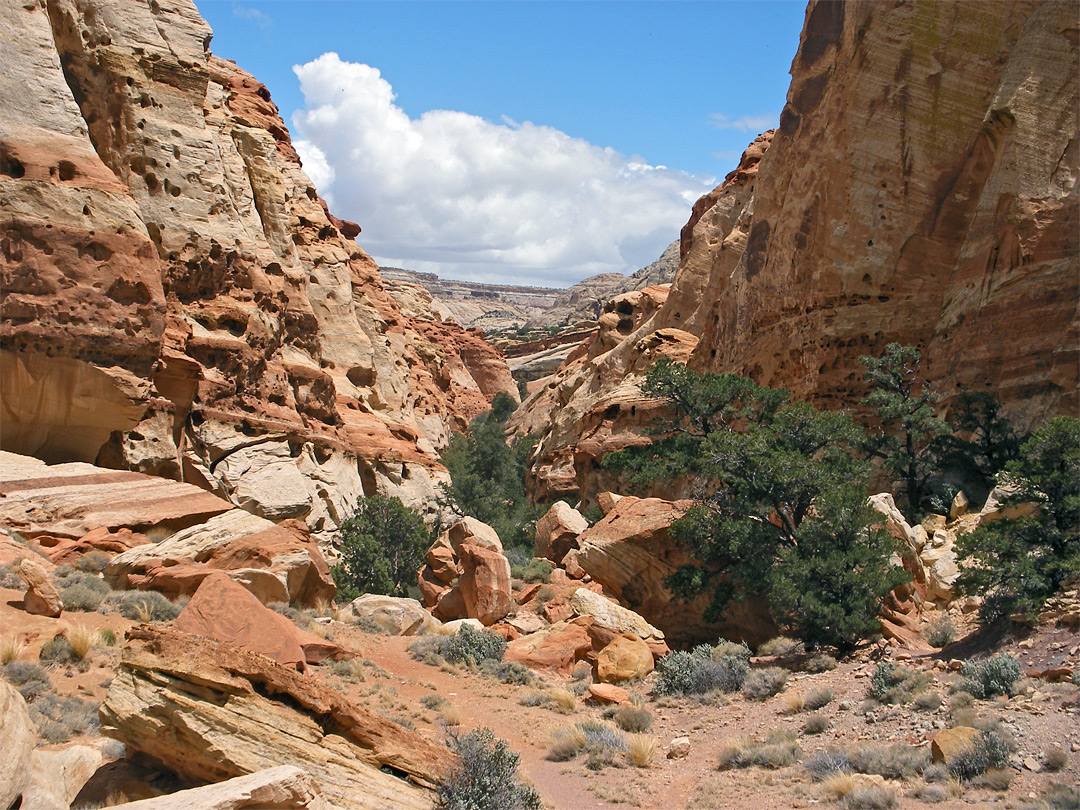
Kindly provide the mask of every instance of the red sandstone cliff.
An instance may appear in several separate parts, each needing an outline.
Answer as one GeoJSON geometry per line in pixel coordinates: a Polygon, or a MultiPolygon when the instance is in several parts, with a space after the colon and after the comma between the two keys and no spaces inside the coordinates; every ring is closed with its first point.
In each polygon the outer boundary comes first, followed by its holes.
{"type": "Polygon", "coordinates": [[[437,481],[446,476],[436,457],[452,428],[461,429],[499,390],[517,394],[504,359],[474,332],[404,316],[384,290],[374,262],[352,240],[360,228],[332,217],[305,173],[266,87],[209,51],[211,32],[189,0],[35,0],[0,5],[5,47],[0,85],[0,411],[2,448],[54,461],[80,460],[192,481],[268,518],[303,517],[316,533],[331,531],[359,494],[395,493],[414,505],[431,505],[437,481]]]}
{"type": "Polygon", "coordinates": [[[636,385],[656,357],[665,353],[701,369],[741,373],[829,405],[856,403],[863,390],[858,355],[878,353],[890,341],[920,346],[927,358],[926,374],[948,395],[963,387],[996,392],[1017,421],[1029,425],[1057,412],[1078,411],[1080,237],[1077,16],[1072,4],[1051,2],[862,3],[815,0],[810,2],[780,128],[752,144],[737,171],[697,204],[682,237],[683,258],[667,299],[652,317],[641,318],[612,345],[593,342],[587,357],[568,364],[528,399],[514,427],[543,433],[531,468],[536,494],[591,497],[603,482],[595,460],[637,438],[649,413],[636,385]]]}

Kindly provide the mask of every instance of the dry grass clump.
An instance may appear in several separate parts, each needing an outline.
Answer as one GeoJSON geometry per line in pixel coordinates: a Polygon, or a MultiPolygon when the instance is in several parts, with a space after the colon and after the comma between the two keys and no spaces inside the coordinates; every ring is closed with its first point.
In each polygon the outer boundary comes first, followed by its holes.
{"type": "Polygon", "coordinates": [[[957,798],[962,795],[963,789],[958,780],[951,780],[943,782],[936,782],[919,784],[907,794],[910,798],[915,798],[925,803],[937,803],[945,801],[951,798],[957,798]]]}
{"type": "Polygon", "coordinates": [[[556,709],[564,713],[572,712],[576,706],[576,698],[574,694],[567,690],[562,688],[557,688],[551,690],[548,694],[556,709]]]}
{"type": "Polygon", "coordinates": [[[902,744],[891,744],[889,745],[867,745],[850,749],[845,753],[853,771],[868,774],[877,774],[887,779],[907,778],[924,771],[930,760],[929,749],[902,744]]]}
{"type": "Polygon", "coordinates": [[[595,720],[587,720],[570,728],[562,729],[556,732],[548,749],[547,758],[553,761],[569,761],[582,752],[587,753],[586,767],[592,770],[599,770],[607,766],[616,764],[616,755],[629,751],[630,744],[625,736],[621,732],[609,725],[595,720]]]}
{"type": "Polygon", "coordinates": [[[447,703],[439,709],[439,714],[444,724],[447,726],[455,727],[460,725],[462,720],[460,711],[451,704],[447,703]]]}
{"type": "Polygon", "coordinates": [[[1048,771],[1055,772],[1062,770],[1068,764],[1069,756],[1063,749],[1055,746],[1048,749],[1045,754],[1044,759],[1045,766],[1048,771]]]}
{"type": "Polygon", "coordinates": [[[807,719],[802,728],[803,735],[815,735],[823,733],[830,727],[830,721],[826,717],[819,715],[812,715],[807,719]]]}
{"type": "Polygon", "coordinates": [[[838,665],[837,661],[833,656],[823,653],[819,653],[807,660],[803,666],[804,671],[812,674],[821,673],[835,669],[838,665]]]}
{"type": "Polygon", "coordinates": [[[27,644],[15,635],[5,635],[0,641],[0,665],[6,665],[18,659],[27,648],[27,644]]]}
{"type": "Polygon", "coordinates": [[[785,669],[777,667],[769,667],[763,669],[751,671],[743,684],[742,691],[745,696],[754,700],[764,700],[777,694],[782,690],[787,681],[788,673],[785,669]]]}
{"type": "Polygon", "coordinates": [[[627,759],[635,768],[649,768],[654,760],[658,745],[655,738],[645,734],[634,734],[630,736],[626,752],[627,759]]]}
{"type": "Polygon", "coordinates": [[[631,706],[620,706],[614,713],[612,718],[617,726],[625,732],[640,733],[647,731],[651,728],[653,721],[651,713],[644,709],[631,706]]]}
{"type": "Polygon", "coordinates": [[[94,647],[100,643],[100,636],[98,632],[85,625],[73,625],[67,629],[67,638],[73,653],[78,660],[84,660],[94,647]]]}
{"type": "Polygon", "coordinates": [[[800,713],[805,709],[805,699],[802,693],[793,692],[785,695],[781,702],[781,712],[788,715],[800,713]]]}
{"type": "Polygon", "coordinates": [[[971,781],[972,786],[1000,792],[1008,791],[1014,775],[1012,770],[1007,767],[1002,768],[993,768],[988,770],[971,781]]]}
{"type": "Polygon", "coordinates": [[[718,769],[723,770],[756,766],[774,769],[790,766],[797,762],[801,755],[801,751],[796,741],[795,733],[786,729],[777,729],[770,733],[763,744],[755,743],[746,737],[737,737],[729,739],[720,749],[718,757],[718,769]]]}
{"type": "Polygon", "coordinates": [[[766,656],[785,657],[800,654],[806,651],[802,641],[782,636],[778,636],[760,645],[757,650],[758,656],[766,656]]]}
{"type": "Polygon", "coordinates": [[[890,810],[898,805],[897,796],[895,790],[889,787],[878,785],[863,785],[854,787],[852,791],[844,797],[843,806],[846,810],[890,810]]]}
{"type": "Polygon", "coordinates": [[[586,747],[586,739],[583,731],[577,725],[556,731],[548,748],[547,759],[551,761],[562,762],[574,759],[580,751],[586,747]]]}
{"type": "Polygon", "coordinates": [[[821,686],[813,689],[808,692],[804,701],[804,708],[808,711],[814,711],[823,708],[834,700],[834,692],[829,686],[821,686]]]}
{"type": "Polygon", "coordinates": [[[821,787],[824,793],[830,798],[834,800],[840,800],[847,796],[855,787],[855,782],[853,777],[848,773],[837,771],[826,777],[821,783],[821,787]]]}
{"type": "Polygon", "coordinates": [[[539,691],[533,691],[523,694],[518,701],[519,705],[530,707],[536,707],[544,705],[552,701],[549,696],[539,691]]]}
{"type": "Polygon", "coordinates": [[[916,710],[923,711],[935,711],[942,705],[942,699],[939,693],[931,690],[925,690],[915,695],[913,699],[913,706],[916,710]]]}

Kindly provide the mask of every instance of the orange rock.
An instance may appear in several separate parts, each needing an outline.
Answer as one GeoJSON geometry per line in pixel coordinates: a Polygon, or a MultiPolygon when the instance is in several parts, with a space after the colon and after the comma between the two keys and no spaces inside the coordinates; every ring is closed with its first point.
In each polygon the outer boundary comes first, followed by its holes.
{"type": "Polygon", "coordinates": [[[535,528],[535,546],[537,556],[549,559],[559,564],[568,551],[576,546],[578,536],[588,528],[588,521],[575,509],[563,501],[556,501],[547,512],[537,522],[535,528]]]}
{"type": "Polygon", "coordinates": [[[573,610],[567,602],[560,598],[551,601],[545,604],[542,613],[549,623],[553,624],[570,619],[574,615],[573,610]]]}
{"type": "Polygon", "coordinates": [[[504,656],[506,660],[516,661],[537,669],[553,669],[566,673],[592,649],[592,642],[585,627],[572,622],[559,622],[544,630],[509,642],[504,656]]]}
{"type": "Polygon", "coordinates": [[[598,654],[596,667],[598,680],[605,683],[613,683],[643,678],[654,670],[654,664],[652,652],[643,640],[633,634],[623,634],[616,637],[598,654]]]}
{"type": "Polygon", "coordinates": [[[24,597],[24,608],[27,613],[55,618],[60,616],[63,610],[63,605],[61,597],[45,567],[37,560],[26,557],[19,561],[17,571],[29,588],[24,597]]]}
{"type": "Polygon", "coordinates": [[[36,542],[43,547],[45,555],[56,564],[74,564],[84,555],[95,551],[104,553],[111,557],[124,552],[136,546],[151,542],[145,535],[123,527],[112,531],[106,527],[100,527],[87,533],[78,539],[56,538],[46,535],[35,538],[36,542]]]}
{"type": "Polygon", "coordinates": [[[306,658],[298,629],[285,617],[263,606],[250,592],[223,573],[213,573],[205,578],[174,623],[175,629],[182,632],[209,637],[221,642],[265,655],[280,664],[304,671],[306,658]]]}
{"type": "Polygon", "coordinates": [[[629,704],[630,700],[630,695],[626,690],[608,683],[589,684],[589,690],[591,698],[600,703],[615,704],[629,704]]]}
{"type": "Polygon", "coordinates": [[[951,765],[955,759],[971,750],[980,733],[977,729],[964,726],[957,726],[937,733],[931,742],[931,754],[933,762],[951,765]]]}
{"type": "Polygon", "coordinates": [[[464,572],[459,581],[459,587],[465,604],[467,617],[479,619],[486,627],[507,616],[512,603],[509,564],[501,551],[463,543],[459,548],[459,560],[464,572]]]}
{"type": "Polygon", "coordinates": [[[517,593],[517,603],[523,605],[532,600],[543,586],[539,583],[533,583],[525,586],[517,593]]]}

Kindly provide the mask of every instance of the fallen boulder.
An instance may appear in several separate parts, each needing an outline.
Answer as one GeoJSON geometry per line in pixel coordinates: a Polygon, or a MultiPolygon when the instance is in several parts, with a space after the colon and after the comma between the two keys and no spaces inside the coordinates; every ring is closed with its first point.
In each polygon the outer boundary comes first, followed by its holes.
{"type": "Polygon", "coordinates": [[[54,618],[59,617],[63,610],[63,603],[59,592],[53,583],[50,575],[42,563],[27,556],[19,561],[17,570],[19,575],[29,588],[24,596],[24,608],[27,613],[54,618]]]}
{"type": "Polygon", "coordinates": [[[439,621],[447,622],[462,618],[476,618],[488,627],[504,618],[512,607],[510,569],[497,534],[491,527],[473,518],[466,517],[454,524],[435,541],[425,554],[425,564],[418,573],[418,580],[424,604],[439,621]]]}
{"type": "Polygon", "coordinates": [[[349,610],[354,620],[361,623],[370,622],[388,635],[407,636],[416,635],[436,628],[440,624],[422,606],[417,600],[374,594],[365,594],[350,602],[349,610]]]}
{"type": "Polygon", "coordinates": [[[639,614],[603,596],[585,588],[580,588],[571,595],[570,605],[576,615],[592,617],[596,624],[615,633],[628,633],[646,641],[663,642],[665,638],[664,633],[651,625],[639,614]]]}
{"type": "Polygon", "coordinates": [[[537,521],[535,529],[535,545],[537,556],[551,560],[556,563],[561,563],[567,552],[576,547],[578,538],[589,526],[588,521],[575,509],[563,501],[556,501],[544,516],[537,521]]]}
{"type": "Polygon", "coordinates": [[[635,635],[627,633],[616,637],[598,653],[596,667],[598,680],[604,683],[615,683],[643,678],[654,670],[654,662],[652,652],[642,639],[635,635]]]}
{"type": "Polygon", "coordinates": [[[104,761],[100,748],[86,745],[73,745],[57,750],[35,749],[31,757],[31,780],[23,792],[20,810],[67,810],[80,792],[104,761]]]}
{"type": "Polygon", "coordinates": [[[511,592],[511,575],[509,563],[501,552],[485,547],[464,544],[459,547],[458,557],[464,571],[458,583],[465,604],[466,616],[479,619],[485,626],[493,624],[508,615],[512,603],[511,592]]]}
{"type": "Polygon", "coordinates": [[[380,810],[428,810],[432,801],[431,789],[453,764],[453,756],[445,747],[349,701],[341,694],[300,673],[253,652],[211,639],[154,624],[129,629],[117,674],[99,711],[104,733],[195,782],[216,783],[290,762],[310,774],[332,805],[380,810]]]}
{"type": "Polygon", "coordinates": [[[931,758],[933,762],[951,766],[960,757],[970,752],[980,736],[980,732],[975,728],[964,726],[957,726],[953,728],[943,730],[937,733],[931,742],[931,758]]]}
{"type": "Polygon", "coordinates": [[[276,810],[333,810],[313,778],[301,769],[291,765],[283,765],[227,780],[223,782],[143,800],[113,806],[112,810],[265,810],[270,807],[276,810]]]}
{"type": "Polygon", "coordinates": [[[587,629],[592,620],[585,618],[580,618],[570,621],[561,621],[539,632],[510,641],[504,655],[505,660],[515,661],[535,669],[552,669],[567,674],[576,662],[585,658],[588,653],[592,651],[593,644],[587,629]]]}

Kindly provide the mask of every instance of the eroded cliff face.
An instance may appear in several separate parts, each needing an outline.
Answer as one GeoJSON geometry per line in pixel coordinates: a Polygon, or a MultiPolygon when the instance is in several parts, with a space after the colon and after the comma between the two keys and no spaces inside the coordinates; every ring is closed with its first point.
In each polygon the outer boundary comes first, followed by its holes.
{"type": "Polygon", "coordinates": [[[0,6],[4,56],[0,86],[0,281],[3,287],[0,380],[3,448],[53,461],[87,461],[195,482],[268,519],[302,518],[324,539],[360,494],[396,494],[412,505],[431,508],[436,483],[447,475],[436,458],[451,429],[462,429],[500,391],[517,394],[504,360],[473,331],[405,316],[385,292],[373,261],[353,241],[360,227],[332,217],[303,169],[266,87],[209,51],[211,32],[189,0],[29,0],[0,6]]]}
{"type": "MultiPolygon", "coordinates": [[[[568,366],[526,402],[519,430],[536,429],[548,421],[532,468],[538,493],[592,496],[598,479],[596,458],[637,438],[644,410],[636,385],[659,350],[678,334],[676,357],[699,369],[741,373],[828,406],[853,405],[863,393],[858,355],[878,353],[893,340],[922,348],[927,376],[948,396],[963,387],[997,393],[1012,416],[1024,426],[1078,407],[1078,257],[1080,246],[1077,17],[1071,4],[1050,2],[816,2],[810,3],[781,124],[754,168],[746,156],[738,171],[696,205],[682,238],[682,261],[666,302],[613,348],[593,345],[588,357],[568,366]]],[[[765,150],[767,136],[753,143],[747,156],[765,150]]]]}

